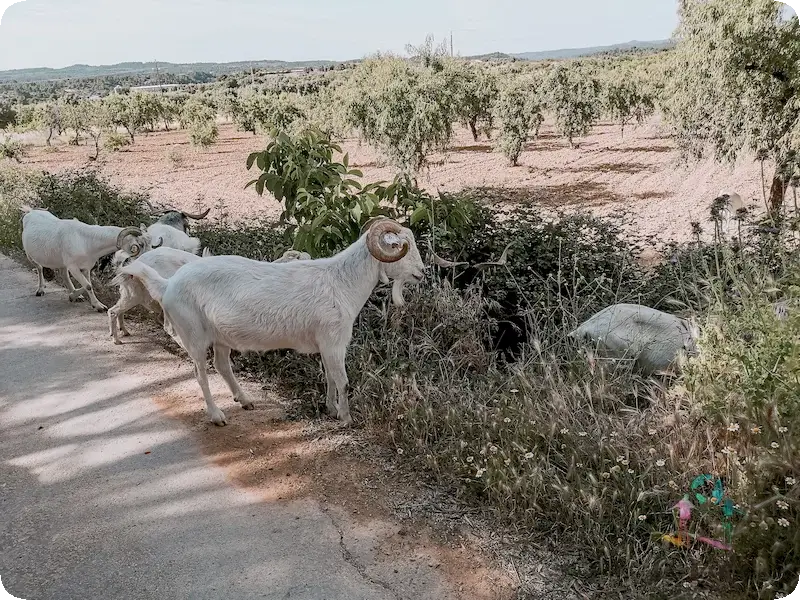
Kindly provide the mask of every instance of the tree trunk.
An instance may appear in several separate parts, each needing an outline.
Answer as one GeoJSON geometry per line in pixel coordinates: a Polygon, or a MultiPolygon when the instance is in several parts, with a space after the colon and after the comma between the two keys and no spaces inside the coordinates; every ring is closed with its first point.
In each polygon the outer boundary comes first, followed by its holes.
{"type": "Polygon", "coordinates": [[[131,140],[131,144],[133,144],[135,143],[134,134],[132,130],[127,126],[125,127],[129,135],[131,140]]]}
{"type": "Polygon", "coordinates": [[[475,119],[471,119],[469,123],[469,125],[473,138],[475,142],[478,142],[478,134],[476,126],[477,124],[477,120],[475,119]]]}
{"type": "Polygon", "coordinates": [[[785,178],[779,165],[777,168],[771,185],[769,197],[769,208],[771,212],[776,213],[782,208],[786,191],[788,188],[788,182],[785,178]]]}
{"type": "Polygon", "coordinates": [[[46,143],[49,148],[51,145],[51,139],[53,135],[53,127],[50,127],[48,132],[48,136],[46,140],[46,143]]]}

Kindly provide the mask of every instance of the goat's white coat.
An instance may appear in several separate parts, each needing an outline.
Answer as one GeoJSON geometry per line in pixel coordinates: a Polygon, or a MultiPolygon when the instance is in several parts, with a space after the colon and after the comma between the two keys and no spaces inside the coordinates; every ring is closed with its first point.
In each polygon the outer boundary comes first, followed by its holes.
{"type": "Polygon", "coordinates": [[[327,384],[327,407],[330,414],[345,422],[351,421],[346,389],[348,381],[345,366],[345,354],[351,338],[354,321],[380,280],[394,278],[396,287],[424,277],[424,268],[411,231],[404,228],[398,233],[383,233],[383,242],[399,250],[404,243],[408,243],[409,253],[397,262],[381,263],[367,249],[367,234],[342,252],[330,258],[282,263],[265,263],[234,256],[218,256],[186,264],[167,280],[139,259],[120,271],[138,278],[155,300],[159,302],[174,333],[195,363],[197,378],[204,395],[209,415],[215,424],[225,425],[225,416],[215,404],[209,390],[205,364],[207,347],[213,346],[215,367],[228,385],[234,397],[246,410],[254,405],[234,379],[229,360],[231,349],[242,351],[262,351],[292,348],[300,353],[321,353],[327,384]]]}
{"type": "Polygon", "coordinates": [[[568,335],[582,341],[589,341],[615,359],[631,359],[647,375],[670,369],[681,351],[691,354],[696,352],[696,330],[688,320],[641,305],[631,304],[616,304],[603,309],[590,318],[568,335]]]}
{"type": "MultiPolygon", "coordinates": [[[[117,238],[121,231],[122,227],[90,225],[74,219],[70,220],[60,219],[48,211],[23,207],[24,213],[22,239],[23,247],[29,260],[36,264],[39,280],[39,285],[35,295],[40,296],[44,294],[44,284],[43,267],[61,271],[68,289],[70,302],[77,300],[84,295],[88,296],[92,307],[99,311],[103,311],[107,308],[96,298],[91,283],[91,272],[98,259],[117,250],[117,238]],[[69,276],[74,277],[82,287],[76,290],[69,276]]],[[[143,249],[151,243],[148,235],[144,234],[140,236],[133,236],[138,246],[143,249]]]]}
{"type": "Polygon", "coordinates": [[[160,239],[163,246],[178,249],[192,254],[199,255],[200,253],[201,242],[199,238],[191,237],[184,232],[170,225],[159,222],[156,222],[147,228],[147,232],[156,243],[160,239]]]}

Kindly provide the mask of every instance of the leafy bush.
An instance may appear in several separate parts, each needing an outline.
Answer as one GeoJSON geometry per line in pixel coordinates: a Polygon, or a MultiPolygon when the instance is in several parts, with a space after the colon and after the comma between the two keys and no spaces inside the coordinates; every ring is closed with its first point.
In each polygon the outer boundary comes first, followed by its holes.
{"type": "Polygon", "coordinates": [[[516,166],[524,145],[533,129],[536,135],[543,120],[540,104],[537,99],[537,93],[523,78],[517,78],[502,89],[498,97],[495,110],[501,122],[498,146],[501,151],[509,160],[512,166],[516,166]]]}
{"type": "Polygon", "coordinates": [[[554,113],[557,130],[569,141],[571,147],[575,146],[574,141],[575,137],[587,135],[592,126],[599,116],[600,104],[599,100],[600,86],[598,81],[584,73],[579,65],[575,63],[564,65],[560,64],[552,67],[546,82],[547,98],[547,107],[554,113]]]}
{"type": "Polygon", "coordinates": [[[219,135],[219,131],[216,123],[212,121],[201,121],[197,120],[192,122],[189,128],[190,143],[194,146],[198,146],[204,148],[211,146],[216,142],[219,135]]]}
{"type": "Polygon", "coordinates": [[[645,119],[653,114],[655,108],[653,98],[644,91],[641,83],[633,79],[630,74],[622,75],[620,82],[613,81],[606,84],[603,90],[603,102],[607,114],[620,125],[620,130],[623,137],[626,125],[631,122],[641,125],[645,119]]]}
{"type": "Polygon", "coordinates": [[[104,143],[105,148],[110,151],[120,151],[121,149],[131,145],[131,141],[130,138],[122,134],[115,132],[111,132],[106,137],[104,143]]]}
{"type": "Polygon", "coordinates": [[[444,149],[452,138],[456,91],[449,84],[452,80],[445,71],[437,71],[416,67],[406,61],[389,57],[378,57],[360,63],[349,82],[343,109],[352,127],[358,130],[362,137],[382,150],[394,164],[409,173],[416,173],[425,165],[427,158],[433,151],[444,149]]]}
{"type": "Polygon", "coordinates": [[[0,159],[6,159],[15,160],[18,164],[26,154],[25,149],[20,142],[11,138],[5,138],[0,145],[0,159]]]}

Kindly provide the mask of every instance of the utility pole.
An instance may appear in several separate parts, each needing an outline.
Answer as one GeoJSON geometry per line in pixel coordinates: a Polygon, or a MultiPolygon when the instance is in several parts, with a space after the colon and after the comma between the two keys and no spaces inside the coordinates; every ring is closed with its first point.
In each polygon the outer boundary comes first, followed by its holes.
{"type": "Polygon", "coordinates": [[[451,58],[454,57],[453,46],[453,32],[451,29],[450,34],[450,44],[451,54],[451,58]]]}

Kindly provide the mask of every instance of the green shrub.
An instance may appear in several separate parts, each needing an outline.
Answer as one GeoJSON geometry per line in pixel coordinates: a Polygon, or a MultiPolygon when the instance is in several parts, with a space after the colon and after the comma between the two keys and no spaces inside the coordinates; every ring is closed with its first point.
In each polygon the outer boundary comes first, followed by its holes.
{"type": "Polygon", "coordinates": [[[219,133],[216,123],[212,121],[193,121],[189,127],[190,145],[206,148],[214,144],[217,140],[219,133]]]}
{"type": "Polygon", "coordinates": [[[131,145],[131,141],[129,137],[123,134],[116,132],[111,132],[106,137],[104,143],[105,148],[110,151],[119,151],[124,148],[131,145]]]}
{"type": "Polygon", "coordinates": [[[11,138],[6,138],[0,145],[0,159],[7,159],[14,160],[19,164],[26,153],[26,150],[20,142],[11,138]]]}

